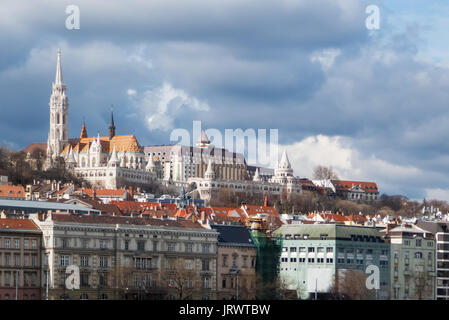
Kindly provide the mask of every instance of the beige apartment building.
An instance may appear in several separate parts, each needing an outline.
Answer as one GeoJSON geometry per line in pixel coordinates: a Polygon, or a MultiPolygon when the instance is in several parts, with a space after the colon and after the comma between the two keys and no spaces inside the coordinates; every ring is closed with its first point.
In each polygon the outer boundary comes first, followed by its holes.
{"type": "Polygon", "coordinates": [[[28,219],[18,219],[0,218],[0,300],[35,300],[40,299],[40,271],[41,267],[40,252],[41,232],[35,223],[28,219]]]}
{"type": "Polygon", "coordinates": [[[217,281],[217,300],[248,300],[255,299],[256,293],[256,269],[257,247],[253,242],[249,231],[246,227],[234,225],[211,225],[211,228],[219,232],[218,241],[217,281]]]}
{"type": "MultiPolygon", "coordinates": [[[[43,232],[44,260],[42,276],[45,280],[48,273],[48,299],[101,300],[112,299],[116,300],[127,299],[216,299],[216,279],[217,231],[202,228],[199,224],[185,220],[167,220],[110,216],[53,213],[32,215],[33,219],[43,232]],[[67,267],[73,265],[79,268],[80,280],[79,288],[66,289],[67,267]]],[[[41,294],[46,298],[47,287],[44,281],[41,294]]]]}

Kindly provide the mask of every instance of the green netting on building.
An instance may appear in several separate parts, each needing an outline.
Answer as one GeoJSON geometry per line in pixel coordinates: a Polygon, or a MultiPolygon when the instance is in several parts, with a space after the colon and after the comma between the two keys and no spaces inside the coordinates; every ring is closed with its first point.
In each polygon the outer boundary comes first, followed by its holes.
{"type": "Polygon", "coordinates": [[[279,273],[280,258],[282,247],[282,239],[268,236],[264,233],[253,231],[251,234],[253,241],[257,247],[256,276],[256,295],[257,299],[276,299],[276,284],[279,273]]]}

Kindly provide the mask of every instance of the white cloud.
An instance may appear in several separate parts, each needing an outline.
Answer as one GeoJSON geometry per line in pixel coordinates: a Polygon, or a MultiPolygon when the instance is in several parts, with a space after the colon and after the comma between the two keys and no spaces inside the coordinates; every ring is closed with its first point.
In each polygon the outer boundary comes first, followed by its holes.
{"type": "Polygon", "coordinates": [[[402,191],[396,189],[396,184],[407,184],[407,181],[419,179],[424,174],[421,170],[412,166],[404,166],[388,162],[375,156],[374,154],[367,155],[362,153],[353,146],[351,139],[339,136],[332,136],[318,135],[308,137],[298,142],[288,145],[283,145],[279,146],[279,150],[287,149],[289,158],[296,175],[304,177],[312,178],[313,170],[317,165],[332,166],[339,175],[341,179],[374,181],[378,183],[382,192],[399,193],[402,191]]]}
{"type": "Polygon", "coordinates": [[[431,188],[427,189],[426,190],[426,199],[430,200],[435,199],[449,201],[449,189],[431,188]]]}
{"type": "Polygon", "coordinates": [[[136,90],[132,89],[128,89],[127,92],[128,95],[131,96],[135,95],[137,93],[136,90]]]}
{"type": "Polygon", "coordinates": [[[323,70],[323,71],[327,71],[330,67],[331,68],[334,63],[335,59],[341,54],[341,50],[337,49],[327,49],[319,52],[316,52],[312,54],[311,59],[312,62],[318,62],[320,63],[323,70]]]}
{"type": "Polygon", "coordinates": [[[191,96],[183,90],[174,88],[170,83],[164,82],[162,86],[152,90],[148,90],[144,92],[141,98],[137,103],[137,107],[144,115],[148,129],[151,131],[158,129],[164,131],[173,130],[175,117],[179,116],[179,113],[183,111],[209,111],[210,107],[206,102],[201,101],[196,98],[191,96]]]}

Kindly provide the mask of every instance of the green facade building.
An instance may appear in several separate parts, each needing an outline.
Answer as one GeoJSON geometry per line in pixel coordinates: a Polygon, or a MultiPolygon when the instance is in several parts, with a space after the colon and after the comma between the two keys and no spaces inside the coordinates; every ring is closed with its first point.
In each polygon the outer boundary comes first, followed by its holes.
{"type": "MultiPolygon", "coordinates": [[[[304,299],[313,297],[317,294],[330,293],[337,288],[345,274],[356,274],[355,272],[346,273],[350,270],[357,270],[361,277],[371,276],[371,271],[365,275],[368,266],[375,265],[374,269],[378,270],[378,282],[380,286],[378,289],[370,289],[373,298],[382,299],[388,299],[390,294],[390,270],[389,259],[390,253],[389,244],[384,241],[379,229],[371,227],[355,226],[332,224],[294,224],[281,226],[272,235],[282,237],[283,245],[280,260],[280,274],[283,284],[291,290],[296,290],[298,296],[304,299]]],[[[358,280],[358,286],[366,286],[365,281],[358,280]]]]}

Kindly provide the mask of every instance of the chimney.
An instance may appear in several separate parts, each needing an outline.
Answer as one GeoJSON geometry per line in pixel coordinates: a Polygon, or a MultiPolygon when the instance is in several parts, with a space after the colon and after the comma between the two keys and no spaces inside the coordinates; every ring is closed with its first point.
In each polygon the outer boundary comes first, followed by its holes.
{"type": "Polygon", "coordinates": [[[268,196],[266,193],[264,201],[264,206],[267,207],[268,205],[268,196]]]}
{"type": "Polygon", "coordinates": [[[133,191],[133,187],[131,186],[128,187],[129,192],[129,196],[130,200],[133,200],[133,195],[134,197],[133,191]]]}

